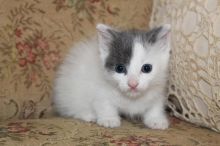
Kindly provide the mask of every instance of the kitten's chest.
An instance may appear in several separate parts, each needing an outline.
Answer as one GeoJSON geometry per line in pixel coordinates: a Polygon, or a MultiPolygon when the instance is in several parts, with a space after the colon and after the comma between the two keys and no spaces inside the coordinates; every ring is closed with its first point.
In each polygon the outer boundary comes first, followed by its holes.
{"type": "Polygon", "coordinates": [[[128,100],[124,99],[126,100],[121,100],[118,105],[118,108],[119,112],[131,115],[137,115],[145,113],[146,111],[149,107],[150,106],[146,101],[142,100],[139,100],[135,101],[137,100],[131,101],[133,100],[128,100]]]}

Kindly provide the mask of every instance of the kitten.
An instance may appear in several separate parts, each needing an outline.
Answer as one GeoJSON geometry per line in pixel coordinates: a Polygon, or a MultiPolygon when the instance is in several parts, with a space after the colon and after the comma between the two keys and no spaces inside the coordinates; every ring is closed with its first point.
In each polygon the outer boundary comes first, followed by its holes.
{"type": "Polygon", "coordinates": [[[168,72],[168,66],[170,47],[170,25],[168,24],[153,29],[147,32],[135,30],[125,31],[118,30],[103,24],[98,24],[97,27],[98,33],[98,37],[78,44],[73,47],[61,66],[58,72],[58,75],[55,81],[54,94],[54,102],[56,110],[63,116],[77,118],[89,122],[95,122],[102,126],[111,128],[120,126],[120,114],[125,114],[131,117],[137,115],[141,116],[145,125],[150,128],[155,129],[164,129],[168,128],[169,123],[164,111],[164,105],[166,100],[165,91],[165,87],[167,82],[168,72]]]}

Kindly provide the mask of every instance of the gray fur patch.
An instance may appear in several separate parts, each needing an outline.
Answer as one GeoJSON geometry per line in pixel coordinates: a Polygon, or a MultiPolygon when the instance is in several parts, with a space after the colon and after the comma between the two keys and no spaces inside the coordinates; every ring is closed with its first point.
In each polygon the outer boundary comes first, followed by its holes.
{"type": "Polygon", "coordinates": [[[159,28],[156,28],[146,32],[146,31],[133,30],[127,31],[117,32],[109,30],[107,31],[111,34],[112,38],[111,42],[109,45],[109,54],[106,60],[105,65],[106,68],[111,71],[114,71],[116,65],[118,64],[122,64],[126,66],[128,66],[130,62],[132,55],[134,43],[135,38],[139,38],[143,44],[143,46],[147,42],[150,44],[152,44],[156,42],[157,41],[157,37],[162,27],[157,27],[159,28]]]}
{"type": "Polygon", "coordinates": [[[148,42],[152,44],[156,42],[157,41],[157,37],[162,28],[163,27],[159,27],[155,28],[151,30],[144,35],[144,39],[147,40],[148,40],[148,42]]]}
{"type": "Polygon", "coordinates": [[[109,45],[109,51],[110,51],[108,56],[106,60],[105,67],[109,70],[113,71],[115,69],[115,65],[119,64],[128,65],[131,59],[132,53],[133,41],[134,39],[131,33],[127,32],[111,32],[112,38],[112,40],[110,44],[109,45]]]}

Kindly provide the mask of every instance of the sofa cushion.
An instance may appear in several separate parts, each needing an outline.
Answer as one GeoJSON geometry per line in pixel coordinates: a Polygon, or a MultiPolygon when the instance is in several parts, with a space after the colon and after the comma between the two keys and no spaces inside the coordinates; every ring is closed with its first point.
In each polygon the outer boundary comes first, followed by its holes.
{"type": "Polygon", "coordinates": [[[8,0],[6,1],[0,1],[0,75],[0,108],[0,120],[12,119],[18,118],[23,119],[45,117],[51,115],[51,97],[52,83],[56,68],[72,45],[75,42],[94,33],[95,29],[95,24],[100,22],[125,28],[147,28],[152,6],[152,0],[137,0],[133,1],[103,0],[15,0],[8,0]]]}
{"type": "Polygon", "coordinates": [[[171,0],[163,1],[165,0],[155,0],[154,3],[153,14],[151,24],[153,26],[163,23],[171,23],[172,27],[172,55],[170,65],[170,72],[169,101],[169,107],[174,110],[174,115],[181,118],[194,123],[208,127],[220,132],[220,48],[220,33],[219,29],[220,21],[220,1],[215,0],[199,1],[189,1],[179,0],[175,1],[171,0]]]}
{"type": "Polygon", "coordinates": [[[90,123],[86,123],[76,120],[71,119],[55,118],[50,119],[22,120],[18,120],[3,122],[0,123],[0,145],[9,146],[24,146],[28,145],[35,146],[47,146],[51,145],[56,146],[78,145],[79,146],[91,145],[100,146],[142,146],[140,145],[158,146],[219,146],[220,141],[219,134],[216,133],[207,129],[200,128],[190,124],[186,123],[174,118],[170,119],[172,124],[170,128],[164,131],[156,130],[151,130],[146,128],[138,121],[131,122],[124,119],[121,127],[113,129],[100,127],[95,124],[90,123]]]}

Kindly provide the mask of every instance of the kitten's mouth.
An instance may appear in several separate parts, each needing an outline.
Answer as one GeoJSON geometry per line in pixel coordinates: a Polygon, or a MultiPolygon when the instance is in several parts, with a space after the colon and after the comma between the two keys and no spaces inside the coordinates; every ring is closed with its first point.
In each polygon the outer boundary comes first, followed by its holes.
{"type": "Polygon", "coordinates": [[[141,95],[140,91],[136,88],[134,89],[129,89],[126,93],[126,95],[130,98],[137,98],[141,95]]]}
{"type": "Polygon", "coordinates": [[[129,92],[134,93],[138,93],[138,91],[135,87],[135,89],[131,88],[130,87],[129,92]]]}
{"type": "Polygon", "coordinates": [[[137,88],[130,88],[124,89],[126,88],[123,89],[122,87],[121,91],[126,97],[131,99],[135,99],[139,98],[142,94],[141,90],[137,88]]]}

